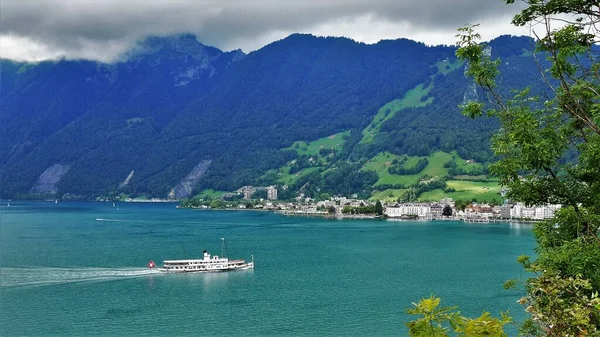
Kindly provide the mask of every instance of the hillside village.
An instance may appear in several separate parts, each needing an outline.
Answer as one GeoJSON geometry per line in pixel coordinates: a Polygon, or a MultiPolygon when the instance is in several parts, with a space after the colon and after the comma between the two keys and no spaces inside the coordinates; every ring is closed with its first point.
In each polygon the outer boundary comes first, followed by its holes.
{"type": "Polygon", "coordinates": [[[296,197],[294,201],[278,201],[278,190],[275,186],[261,187],[245,186],[236,191],[223,195],[217,199],[195,199],[195,203],[189,200],[182,203],[181,207],[212,209],[266,210],[292,216],[320,216],[344,218],[372,218],[381,217],[393,219],[436,220],[460,220],[478,222],[516,220],[537,221],[552,218],[561,205],[551,205],[528,206],[523,203],[513,203],[506,199],[502,205],[494,205],[487,203],[456,201],[452,198],[445,197],[436,202],[412,202],[408,203],[390,202],[358,199],[356,195],[350,198],[337,196],[322,200],[306,197],[302,193],[296,197]],[[262,192],[263,198],[252,198],[262,192]]]}

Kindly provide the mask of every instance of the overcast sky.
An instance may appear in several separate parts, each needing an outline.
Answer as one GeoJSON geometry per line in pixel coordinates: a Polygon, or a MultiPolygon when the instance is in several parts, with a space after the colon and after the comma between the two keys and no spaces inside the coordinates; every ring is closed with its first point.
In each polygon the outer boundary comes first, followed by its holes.
{"type": "Polygon", "coordinates": [[[510,19],[519,9],[518,5],[507,6],[500,0],[374,0],[352,1],[308,0],[304,1],[288,0],[241,1],[229,0],[214,1],[208,0],[191,1],[175,0],[0,0],[0,57],[21,60],[33,61],[63,57],[92,59],[108,62],[134,46],[135,42],[149,35],[166,35],[185,32],[194,33],[200,42],[225,50],[240,49],[249,52],[296,32],[325,36],[343,36],[367,43],[375,43],[382,39],[411,38],[431,45],[455,43],[456,28],[468,23],[481,23],[480,32],[485,41],[503,34],[528,35],[528,31],[510,26],[510,19]]]}

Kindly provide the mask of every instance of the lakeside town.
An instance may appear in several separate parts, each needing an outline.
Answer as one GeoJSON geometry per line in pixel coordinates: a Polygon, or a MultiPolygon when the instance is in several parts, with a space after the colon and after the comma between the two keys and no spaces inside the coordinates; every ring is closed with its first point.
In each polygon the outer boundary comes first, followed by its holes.
{"type": "Polygon", "coordinates": [[[523,221],[539,221],[552,218],[561,205],[548,204],[544,205],[529,206],[520,202],[514,203],[506,199],[499,205],[484,203],[461,201],[446,197],[436,202],[386,202],[360,199],[355,195],[351,197],[335,196],[330,197],[325,200],[319,200],[308,197],[301,193],[292,201],[278,200],[278,190],[275,186],[263,187],[244,186],[236,191],[223,195],[216,199],[209,198],[183,201],[178,207],[184,208],[273,211],[280,214],[291,216],[316,216],[338,218],[380,218],[418,220],[460,220],[468,222],[523,221]],[[256,198],[256,191],[264,191],[264,197],[256,198]]]}

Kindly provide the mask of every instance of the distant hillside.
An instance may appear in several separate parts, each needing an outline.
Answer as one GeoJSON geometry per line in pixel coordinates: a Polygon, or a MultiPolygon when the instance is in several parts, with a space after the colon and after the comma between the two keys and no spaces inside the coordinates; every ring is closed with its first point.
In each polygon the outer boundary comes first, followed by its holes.
{"type": "MultiPolygon", "coordinates": [[[[343,38],[320,38],[309,35],[294,34],[247,55],[237,51],[227,53],[201,44],[191,35],[148,38],[119,62],[108,64],[84,61],[45,62],[29,64],[0,60],[0,141],[1,196],[11,198],[39,193],[53,193],[87,198],[121,194],[165,197],[172,195],[183,197],[205,189],[231,191],[245,185],[287,184],[293,190],[309,193],[360,193],[371,196],[381,192],[377,188],[383,172],[368,169],[368,162],[384,153],[396,156],[425,157],[438,151],[455,154],[455,158],[485,163],[490,160],[489,137],[498,124],[492,119],[470,120],[460,115],[458,105],[466,99],[486,99],[463,74],[465,64],[456,61],[453,47],[443,46],[431,47],[405,39],[367,45],[343,38]],[[43,180],[52,184],[38,182],[45,171],[43,180]]],[[[531,39],[502,37],[490,42],[493,57],[501,57],[510,77],[502,78],[505,89],[526,86],[538,74],[531,55],[531,39]]],[[[401,178],[390,183],[400,185],[401,178]]]]}

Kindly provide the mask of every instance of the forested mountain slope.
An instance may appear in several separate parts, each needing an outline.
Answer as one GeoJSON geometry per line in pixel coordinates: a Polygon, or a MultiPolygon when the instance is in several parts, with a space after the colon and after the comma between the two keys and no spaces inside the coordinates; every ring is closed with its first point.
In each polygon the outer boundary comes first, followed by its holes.
{"type": "MultiPolygon", "coordinates": [[[[344,144],[331,155],[318,174],[327,181],[338,181],[326,175],[336,170],[372,185],[373,175],[361,169],[366,161],[384,151],[397,155],[422,156],[440,150],[448,152],[456,150],[461,157],[485,162],[491,158],[488,148],[489,133],[496,127],[495,121],[482,119],[473,122],[461,116],[457,106],[469,97],[484,98],[463,75],[464,65],[456,61],[453,47],[443,46],[431,47],[405,39],[367,45],[343,38],[320,38],[309,35],[295,34],[246,55],[238,51],[226,53],[201,44],[191,35],[148,38],[118,62],[107,64],[85,61],[65,61],[28,64],[1,61],[0,104],[0,161],[2,198],[29,194],[43,172],[58,163],[64,167],[55,187],[46,192],[90,197],[119,193],[165,197],[200,165],[203,169],[185,184],[231,191],[247,184],[282,184],[282,179],[272,172],[299,158],[299,153],[289,149],[296,141],[311,141],[344,132],[344,144]]],[[[531,84],[536,67],[529,52],[531,40],[524,38],[501,37],[491,42],[493,57],[503,57],[503,67],[511,67],[514,77],[502,79],[506,89],[531,84]]],[[[364,183],[353,188],[339,190],[343,194],[365,188],[364,183]]]]}

